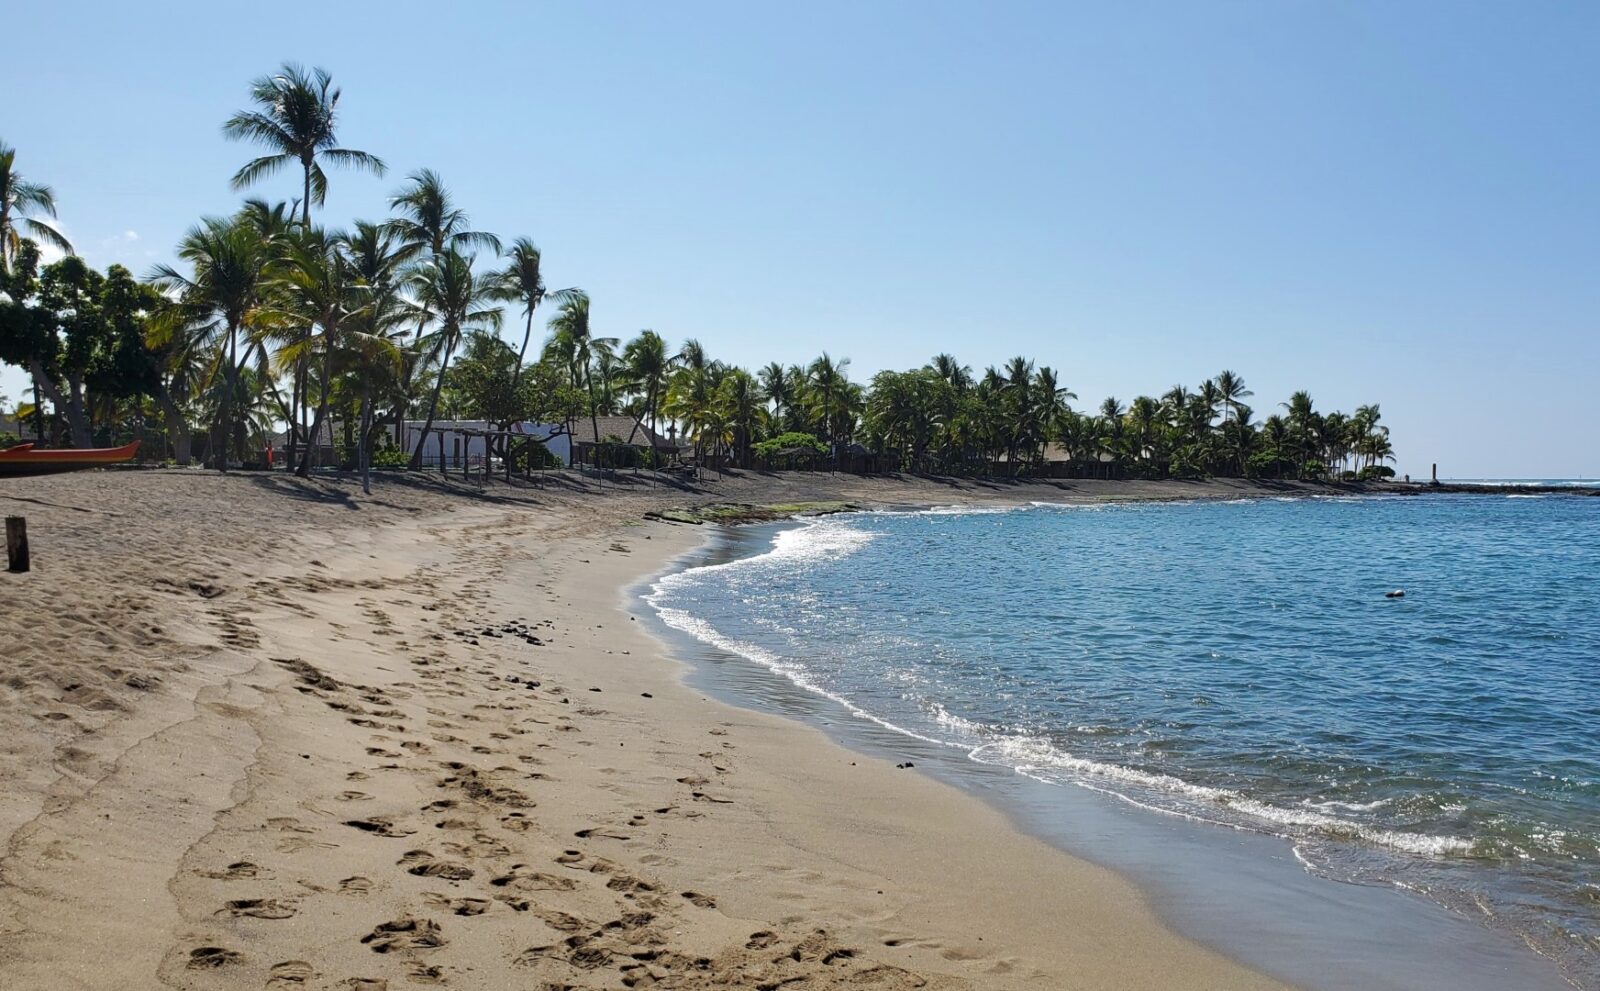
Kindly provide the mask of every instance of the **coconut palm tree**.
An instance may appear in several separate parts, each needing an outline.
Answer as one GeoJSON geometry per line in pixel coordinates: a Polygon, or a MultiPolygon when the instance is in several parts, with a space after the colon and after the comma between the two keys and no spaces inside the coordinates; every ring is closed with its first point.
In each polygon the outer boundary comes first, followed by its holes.
{"type": "Polygon", "coordinates": [[[347,335],[366,308],[371,292],[361,281],[346,248],[346,235],[310,229],[287,245],[282,260],[272,267],[271,281],[278,291],[274,306],[264,309],[262,314],[280,325],[305,327],[290,345],[280,348],[275,357],[281,367],[320,361],[317,378],[319,392],[304,454],[295,472],[303,478],[309,474],[329,407],[337,367],[348,347],[347,335]]]}
{"type": "Polygon", "coordinates": [[[767,412],[764,405],[765,397],[756,378],[743,368],[732,368],[718,385],[718,402],[731,434],[731,440],[740,468],[750,467],[751,449],[767,421],[767,412]]]}
{"type": "MultiPolygon", "coordinates": [[[[406,184],[390,196],[390,207],[398,214],[386,224],[399,240],[402,256],[409,260],[425,256],[438,256],[449,250],[464,252],[475,250],[490,250],[498,253],[503,249],[499,238],[488,232],[472,230],[468,215],[455,205],[439,174],[431,169],[422,169],[408,175],[406,184]]],[[[400,432],[404,434],[405,406],[410,402],[411,380],[416,368],[408,364],[402,375],[402,402],[396,418],[400,432]]],[[[416,340],[420,342],[424,327],[420,321],[416,328],[416,340]]]]}
{"type": "Polygon", "coordinates": [[[297,162],[303,171],[302,225],[310,228],[310,206],[324,204],[328,185],[320,161],[362,169],[381,177],[387,170],[382,160],[366,152],[338,147],[336,129],[340,90],[332,85],[331,75],[321,67],[308,71],[295,63],[285,62],[277,74],[259,77],[251,85],[251,99],[257,109],[236,112],[223,124],[223,135],[234,140],[247,140],[268,148],[272,153],[252,160],[240,169],[231,180],[232,189],[240,190],[297,162]]]}
{"type": "Polygon", "coordinates": [[[465,331],[477,329],[498,331],[504,317],[497,305],[498,280],[473,273],[473,257],[449,249],[419,264],[407,280],[417,306],[437,328],[423,346],[440,361],[426,417],[409,465],[414,469],[420,466],[424,446],[438,410],[439,398],[450,363],[465,331]]]}
{"type": "Polygon", "coordinates": [[[830,455],[836,465],[838,453],[833,427],[836,405],[835,400],[847,382],[846,371],[850,363],[849,358],[835,360],[824,352],[806,368],[810,387],[814,393],[820,393],[819,418],[820,429],[823,439],[829,442],[830,455]]]}
{"type": "Polygon", "coordinates": [[[20,247],[23,234],[70,255],[74,250],[68,239],[54,227],[30,214],[43,214],[53,219],[57,216],[54,191],[47,185],[29,181],[15,169],[16,150],[0,139],[0,277],[8,273],[10,261],[20,247]]]}
{"type": "Polygon", "coordinates": [[[365,493],[370,491],[371,443],[374,430],[373,387],[397,392],[404,358],[402,327],[410,311],[401,295],[402,263],[394,234],[381,224],[358,222],[343,242],[353,271],[366,293],[364,305],[347,327],[346,338],[351,361],[360,384],[360,403],[357,460],[365,493]]]}
{"type": "MultiPolygon", "coordinates": [[[[654,439],[657,433],[657,419],[662,395],[676,361],[668,355],[668,348],[663,338],[653,330],[646,329],[626,344],[622,354],[624,380],[628,387],[642,394],[644,402],[644,412],[649,421],[652,438],[652,464],[655,458],[654,439]]],[[[632,443],[633,437],[631,432],[627,442],[632,443]]]]}
{"type": "Polygon", "coordinates": [[[771,404],[771,416],[777,425],[786,427],[792,424],[790,410],[796,398],[790,388],[790,383],[783,365],[777,362],[770,362],[756,373],[763,392],[771,404]]]}
{"type": "Polygon", "coordinates": [[[185,347],[205,348],[211,356],[206,381],[222,380],[215,438],[210,450],[217,468],[226,471],[229,447],[235,439],[234,399],[240,392],[240,348],[256,328],[268,288],[268,269],[275,256],[252,225],[237,218],[207,218],[187,233],[177,248],[178,257],[189,264],[192,273],[186,276],[167,265],[157,266],[151,277],[157,288],[176,298],[152,319],[149,334],[153,347],[173,347],[177,336],[189,339],[185,347]]]}
{"type": "Polygon", "coordinates": [[[591,423],[596,453],[600,451],[602,441],[598,429],[598,402],[594,386],[593,369],[598,352],[614,348],[618,342],[616,338],[598,338],[593,336],[590,320],[590,298],[579,291],[565,301],[548,325],[555,336],[565,342],[574,374],[581,377],[581,383],[588,393],[591,423]]]}
{"type": "Polygon", "coordinates": [[[520,383],[527,351],[531,339],[535,309],[547,301],[562,304],[582,291],[575,288],[548,291],[543,277],[541,252],[529,238],[517,238],[507,253],[508,265],[493,275],[497,297],[505,301],[520,303],[525,319],[525,332],[512,376],[511,392],[514,396],[520,383]]]}
{"type": "Polygon", "coordinates": [[[439,255],[450,249],[460,252],[472,249],[502,251],[499,237],[487,232],[471,230],[469,216],[454,205],[450,194],[438,173],[430,169],[421,169],[408,176],[406,185],[391,196],[390,207],[399,214],[388,223],[400,240],[408,256],[424,253],[439,255]]]}

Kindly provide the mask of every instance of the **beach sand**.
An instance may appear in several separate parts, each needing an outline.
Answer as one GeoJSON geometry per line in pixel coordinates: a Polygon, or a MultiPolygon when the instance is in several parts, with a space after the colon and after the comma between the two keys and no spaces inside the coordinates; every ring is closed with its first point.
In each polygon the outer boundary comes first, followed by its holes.
{"type": "Polygon", "coordinates": [[[711,701],[679,682],[684,669],[624,610],[622,588],[700,542],[702,528],[641,520],[647,510],[721,500],[774,503],[813,499],[925,504],[989,500],[1233,497],[1259,491],[1243,483],[1064,483],[1027,486],[798,476],[721,479],[687,491],[571,478],[540,489],[381,478],[369,498],[350,482],[174,471],[103,473],[0,481],[0,513],[28,516],[35,571],[0,577],[0,980],[5,988],[691,988],[1267,988],[1283,986],[1171,932],[1129,882],[1024,835],[984,803],[914,772],[840,748],[812,727],[711,701]]]}

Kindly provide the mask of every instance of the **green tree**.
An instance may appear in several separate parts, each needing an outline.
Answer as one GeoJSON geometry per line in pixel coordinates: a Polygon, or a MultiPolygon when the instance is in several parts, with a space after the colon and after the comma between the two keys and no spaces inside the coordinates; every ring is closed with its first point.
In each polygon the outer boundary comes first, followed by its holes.
{"type": "Polygon", "coordinates": [[[68,254],[73,252],[72,245],[58,229],[32,215],[41,214],[54,219],[57,215],[54,193],[49,185],[29,181],[15,167],[17,150],[0,139],[0,275],[4,275],[21,246],[23,231],[32,238],[68,254]]]}
{"type": "Polygon", "coordinates": [[[188,339],[181,346],[205,349],[210,356],[207,383],[221,379],[222,389],[211,452],[216,467],[225,471],[237,426],[232,410],[241,385],[241,347],[252,343],[248,335],[258,327],[268,285],[268,268],[275,255],[253,226],[238,218],[207,218],[188,232],[178,246],[177,256],[191,267],[188,276],[167,265],[158,266],[152,275],[155,286],[176,298],[155,317],[150,326],[151,343],[160,349],[174,346],[179,335],[188,339]]]}
{"type": "Polygon", "coordinates": [[[363,169],[381,177],[387,170],[382,160],[366,152],[338,147],[336,128],[340,90],[332,85],[331,75],[320,67],[308,71],[297,64],[286,62],[276,74],[259,77],[251,85],[251,99],[256,109],[238,111],[223,124],[223,134],[230,139],[251,141],[272,151],[247,163],[231,179],[233,189],[243,189],[298,161],[303,171],[302,224],[309,229],[311,205],[321,206],[326,200],[327,180],[320,162],[363,169]]]}
{"type": "MultiPolygon", "coordinates": [[[[622,358],[625,384],[640,393],[644,401],[644,412],[649,421],[651,437],[657,436],[658,416],[661,400],[674,364],[674,359],[668,355],[668,348],[663,338],[653,330],[642,331],[624,347],[622,358]]],[[[656,452],[652,442],[651,463],[655,463],[656,452]]],[[[627,440],[630,445],[634,439],[631,432],[627,440]]]]}
{"type": "Polygon", "coordinates": [[[424,346],[440,362],[425,421],[418,437],[411,462],[413,470],[420,466],[424,444],[437,414],[440,396],[452,358],[465,332],[476,329],[497,331],[502,322],[502,311],[494,305],[497,301],[497,283],[493,278],[476,275],[472,270],[473,260],[450,249],[420,264],[408,280],[417,304],[437,327],[424,346]]]}

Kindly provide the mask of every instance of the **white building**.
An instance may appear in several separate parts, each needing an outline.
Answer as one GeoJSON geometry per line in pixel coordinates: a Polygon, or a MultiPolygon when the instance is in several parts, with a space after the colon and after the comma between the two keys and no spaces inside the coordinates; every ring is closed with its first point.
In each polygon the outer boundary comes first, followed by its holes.
{"type": "MultiPolygon", "coordinates": [[[[446,468],[452,470],[482,466],[487,448],[486,432],[499,432],[502,428],[499,423],[481,420],[435,420],[424,438],[423,431],[425,420],[411,420],[405,422],[402,446],[409,453],[415,453],[420,444],[422,451],[421,466],[439,468],[442,456],[446,468]]],[[[561,425],[520,422],[504,428],[514,435],[538,440],[564,464],[570,463],[570,439],[561,425]]]]}

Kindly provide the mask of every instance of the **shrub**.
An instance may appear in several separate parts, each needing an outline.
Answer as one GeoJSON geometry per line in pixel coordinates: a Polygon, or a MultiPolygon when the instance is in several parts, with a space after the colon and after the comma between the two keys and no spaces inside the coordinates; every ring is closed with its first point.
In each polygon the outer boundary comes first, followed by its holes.
{"type": "Polygon", "coordinates": [[[827,446],[814,435],[800,432],[788,432],[753,445],[754,454],[764,459],[769,458],[780,452],[796,448],[813,451],[818,454],[827,454],[827,446]]]}

